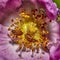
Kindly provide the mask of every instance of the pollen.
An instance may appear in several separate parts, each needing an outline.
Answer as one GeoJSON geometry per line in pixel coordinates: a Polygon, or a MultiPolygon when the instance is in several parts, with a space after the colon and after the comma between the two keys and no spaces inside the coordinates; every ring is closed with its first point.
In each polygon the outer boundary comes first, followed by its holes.
{"type": "MultiPolygon", "coordinates": [[[[39,14],[35,14],[35,11],[34,14],[31,15],[31,14],[27,14],[27,13],[25,13],[25,11],[24,12],[19,13],[20,18],[16,18],[16,20],[15,21],[13,20],[14,23],[10,24],[13,25],[13,26],[10,27],[10,28],[8,29],[10,31],[10,37],[13,38],[13,40],[11,40],[15,42],[15,44],[18,44],[19,45],[19,49],[22,49],[22,48],[24,46],[25,48],[27,48],[33,51],[32,52],[35,52],[35,50],[39,51],[40,48],[41,48],[46,51],[48,50],[48,48],[46,48],[47,47],[47,44],[49,42],[49,39],[47,38],[47,36],[49,33],[48,29],[47,29],[48,24],[42,24],[47,22],[44,21],[45,17],[43,17],[44,15],[43,15],[39,13],[39,14]],[[34,18],[38,16],[38,18],[34,18]],[[42,26],[44,27],[42,28],[42,26]],[[42,19],[42,18],[44,18],[42,19]],[[34,14],[35,14],[35,15],[34,14]],[[40,14],[40,15],[39,14],[40,14]],[[14,37],[13,37],[14,36],[14,37]]],[[[32,12],[32,11],[31,11],[32,12]]],[[[36,11],[37,12],[37,11],[36,11]]]]}

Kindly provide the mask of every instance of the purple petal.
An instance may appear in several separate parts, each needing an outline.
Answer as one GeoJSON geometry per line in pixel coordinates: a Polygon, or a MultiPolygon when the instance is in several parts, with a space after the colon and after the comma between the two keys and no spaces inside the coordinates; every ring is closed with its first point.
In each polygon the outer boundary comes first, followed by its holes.
{"type": "Polygon", "coordinates": [[[16,8],[20,7],[21,5],[21,0],[0,0],[0,23],[3,19],[4,21],[8,16],[14,12],[16,12],[16,8]]]}
{"type": "Polygon", "coordinates": [[[52,44],[51,48],[50,49],[50,60],[59,60],[60,58],[60,40],[57,39],[60,39],[59,32],[59,23],[55,21],[54,21],[50,23],[50,28],[49,26],[50,30],[50,33],[51,31],[50,36],[52,44]]]}
{"type": "Polygon", "coordinates": [[[47,16],[48,16],[48,18],[53,20],[56,19],[57,15],[58,9],[55,3],[51,0],[38,0],[41,5],[45,8],[47,16]]]}
{"type": "Polygon", "coordinates": [[[0,59],[5,60],[19,60],[18,54],[16,53],[14,47],[10,44],[9,43],[10,39],[11,40],[8,36],[5,30],[6,30],[4,26],[0,25],[1,29],[0,27],[0,59]],[[3,27],[3,31],[2,29],[3,27]]]}
{"type": "MultiPolygon", "coordinates": [[[[0,24],[0,33],[7,34],[8,32],[6,28],[7,27],[5,27],[0,24]]],[[[0,34],[0,36],[1,36],[1,35],[0,34]]]]}
{"type": "Polygon", "coordinates": [[[49,29],[50,35],[50,40],[54,41],[54,42],[58,41],[56,40],[59,39],[59,25],[56,21],[52,21],[49,25],[49,29]]]}
{"type": "Polygon", "coordinates": [[[60,44],[58,43],[59,45],[54,47],[56,48],[54,50],[53,46],[50,50],[50,56],[51,60],[59,60],[60,58],[60,44]],[[53,50],[53,54],[52,52],[53,50]]]}

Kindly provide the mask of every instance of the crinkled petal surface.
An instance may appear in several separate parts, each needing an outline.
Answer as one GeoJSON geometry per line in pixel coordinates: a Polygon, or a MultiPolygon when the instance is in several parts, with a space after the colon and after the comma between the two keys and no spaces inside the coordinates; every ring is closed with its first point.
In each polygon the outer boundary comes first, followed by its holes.
{"type": "Polygon", "coordinates": [[[4,26],[0,25],[0,60],[2,59],[3,60],[19,60],[19,58],[17,54],[12,46],[12,45],[9,44],[10,39],[7,35],[7,31],[5,27],[4,26]]]}
{"type": "Polygon", "coordinates": [[[56,21],[52,21],[49,25],[50,37],[51,40],[55,42],[57,41],[58,38],[59,40],[59,25],[56,21]]]}
{"type": "Polygon", "coordinates": [[[50,34],[51,42],[53,43],[50,49],[50,60],[59,60],[60,58],[60,42],[59,29],[59,25],[56,21],[52,21],[55,23],[51,23],[50,26],[51,30],[50,28],[51,33],[50,34]]]}
{"type": "Polygon", "coordinates": [[[59,60],[60,58],[60,43],[59,45],[53,48],[54,47],[51,47],[50,51],[51,57],[50,55],[50,60],[59,60]]]}

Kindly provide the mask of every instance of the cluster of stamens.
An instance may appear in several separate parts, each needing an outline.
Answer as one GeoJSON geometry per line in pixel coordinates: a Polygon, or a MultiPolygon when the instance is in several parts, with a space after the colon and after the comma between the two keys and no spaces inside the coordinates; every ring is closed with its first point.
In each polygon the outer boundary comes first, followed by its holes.
{"type": "Polygon", "coordinates": [[[48,23],[44,19],[46,18],[45,14],[42,11],[40,11],[40,14],[39,11],[37,9],[31,11],[31,14],[28,14],[24,11],[19,14],[20,18],[16,18],[16,20],[13,19],[11,20],[12,22],[11,26],[8,29],[10,31],[10,36],[12,40],[11,42],[12,44],[18,44],[19,45],[19,47],[17,51],[20,51],[22,49],[22,50],[27,51],[27,49],[29,49],[32,50],[33,53],[36,50],[38,53],[40,48],[42,48],[44,51],[48,51],[47,44],[49,41],[47,36],[49,34],[49,32],[47,28],[48,27],[48,23]],[[23,49],[22,48],[23,48],[23,49]]]}

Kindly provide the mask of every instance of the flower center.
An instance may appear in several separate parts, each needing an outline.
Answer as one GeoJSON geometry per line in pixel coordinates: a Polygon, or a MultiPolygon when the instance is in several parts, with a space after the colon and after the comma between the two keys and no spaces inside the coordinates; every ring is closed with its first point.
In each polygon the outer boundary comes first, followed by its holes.
{"type": "Polygon", "coordinates": [[[40,48],[41,48],[46,51],[48,51],[47,44],[49,41],[48,42],[48,37],[47,36],[49,32],[47,28],[48,27],[48,23],[44,20],[46,18],[45,13],[44,15],[42,11],[41,10],[39,14],[39,12],[36,8],[35,10],[30,11],[33,13],[29,14],[28,14],[24,11],[19,14],[20,18],[16,18],[15,22],[12,18],[12,23],[8,30],[10,31],[10,37],[12,38],[12,42],[15,44],[18,44],[19,46],[19,50],[23,48],[22,47],[28,48],[32,50],[33,53],[36,49],[38,52],[40,48]]]}

